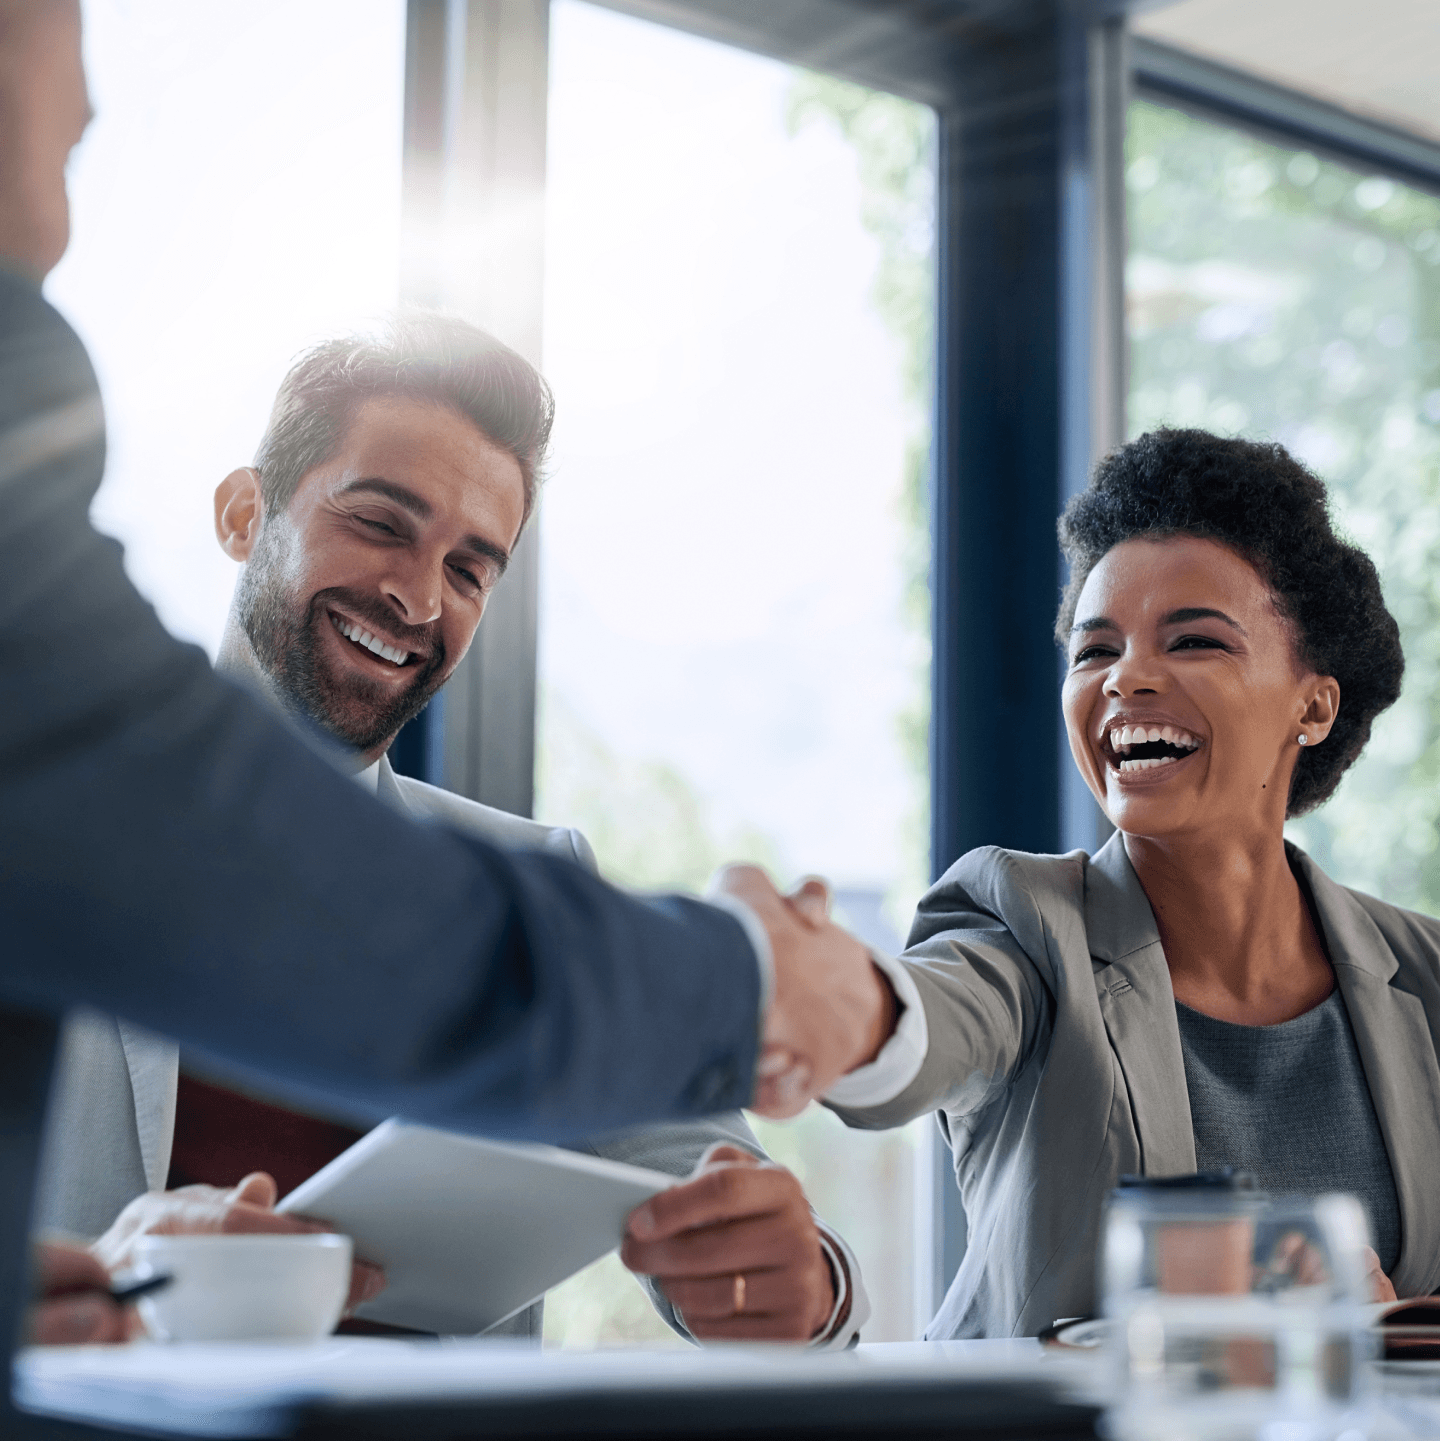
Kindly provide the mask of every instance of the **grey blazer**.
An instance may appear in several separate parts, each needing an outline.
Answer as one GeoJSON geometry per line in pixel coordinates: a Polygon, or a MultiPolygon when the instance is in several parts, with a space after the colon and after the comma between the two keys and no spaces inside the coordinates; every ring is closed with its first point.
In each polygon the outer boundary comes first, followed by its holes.
{"type": "MultiPolygon", "coordinates": [[[[174,1043],[122,1020],[92,1011],[76,1011],[66,1019],[48,1116],[36,1215],[39,1229],[90,1238],[103,1232],[130,1200],[148,1189],[163,1189],[169,1168],[179,1059],[174,1043]]],[[[396,773],[384,757],[375,778],[378,798],[415,818],[433,820],[497,844],[553,852],[596,870],[594,852],[578,830],[544,825],[478,803],[396,773]]],[[[765,1153],[739,1111],[705,1119],[652,1125],[581,1144],[577,1149],[680,1176],[688,1174],[708,1147],[718,1142],[737,1145],[763,1158],[765,1153]]],[[[491,1334],[539,1338],[543,1324],[543,1301],[494,1328],[491,1334]]],[[[689,1334],[663,1294],[646,1277],[641,1279],[659,1313],[680,1334],[689,1334]]],[[[861,1295],[858,1266],[839,1238],[827,1228],[827,1238],[843,1251],[857,1295],[861,1295]]]]}
{"type": "MultiPolygon", "coordinates": [[[[1082,851],[1049,857],[987,848],[964,855],[922,899],[904,957],[925,1005],[929,1047],[916,1079],[890,1103],[839,1112],[853,1127],[891,1127],[934,1109],[950,1144],[969,1229],[967,1254],[927,1335],[933,1338],[1032,1335],[1057,1318],[1090,1313],[1095,1305],[1095,1260],[1101,1205],[1121,1174],[1179,1175],[1196,1169],[1193,1133],[1171,982],[1151,908],[1117,834],[1092,858],[1082,851]]],[[[1288,847],[1293,867],[1310,888],[1381,1126],[1399,1197],[1403,1239],[1393,1282],[1402,1297],[1440,1290],[1440,922],[1334,884],[1300,851],[1288,847]]]]}

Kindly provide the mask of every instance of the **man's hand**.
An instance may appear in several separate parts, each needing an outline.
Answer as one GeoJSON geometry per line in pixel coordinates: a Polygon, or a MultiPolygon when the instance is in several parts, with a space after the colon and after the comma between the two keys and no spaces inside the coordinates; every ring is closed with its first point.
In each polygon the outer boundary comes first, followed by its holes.
{"type": "Polygon", "coordinates": [[[774,956],[774,997],[764,1025],[763,1046],[752,1109],[776,1119],[795,1115],[845,1073],[873,1059],[894,1029],[899,1009],[892,988],[860,942],[828,919],[829,891],[821,880],[808,880],[791,897],[782,896],[759,867],[740,865],[726,867],[716,878],[716,888],[748,904],[765,926],[774,956]]]}
{"type": "Polygon", "coordinates": [[[631,1213],[621,1251],[622,1262],[632,1271],[653,1276],[694,1336],[701,1340],[811,1341],[835,1308],[834,1281],[800,1183],[792,1173],[732,1146],[717,1145],[705,1154],[691,1179],[655,1196],[631,1213]]]}
{"type": "MultiPolygon", "coordinates": [[[[327,1232],[335,1229],[321,1221],[274,1211],[277,1183],[265,1172],[254,1172],[228,1190],[198,1184],[166,1192],[149,1192],[134,1199],[92,1248],[101,1263],[113,1270],[132,1265],[134,1244],[142,1235],[227,1234],[289,1234],[327,1232]]],[[[382,1268],[358,1259],[353,1265],[347,1311],[379,1294],[386,1285],[382,1268]]]]}
{"type": "Polygon", "coordinates": [[[47,1345],[68,1345],[122,1342],[128,1338],[128,1311],[109,1296],[110,1276],[102,1264],[85,1248],[42,1241],[34,1246],[36,1299],[27,1314],[26,1336],[31,1343],[47,1345]]]}

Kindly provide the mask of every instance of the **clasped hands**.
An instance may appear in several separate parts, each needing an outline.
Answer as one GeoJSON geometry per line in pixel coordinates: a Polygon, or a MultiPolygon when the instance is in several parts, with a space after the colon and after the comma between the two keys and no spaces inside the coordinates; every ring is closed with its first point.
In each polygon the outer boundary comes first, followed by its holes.
{"type": "Polygon", "coordinates": [[[774,992],[764,1025],[752,1109],[769,1118],[793,1117],[844,1074],[874,1059],[895,1028],[899,1005],[889,981],[872,962],[867,947],[829,919],[829,889],[823,881],[811,877],[788,895],[782,895],[759,867],[738,864],[721,870],[711,888],[748,904],[768,933],[774,964],[774,992]]]}

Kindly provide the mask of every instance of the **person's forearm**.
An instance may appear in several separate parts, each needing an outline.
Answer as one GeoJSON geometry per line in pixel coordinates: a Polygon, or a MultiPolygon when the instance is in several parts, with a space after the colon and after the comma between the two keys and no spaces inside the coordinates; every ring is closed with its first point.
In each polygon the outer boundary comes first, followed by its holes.
{"type": "Polygon", "coordinates": [[[760,991],[755,957],[737,921],[697,902],[631,900],[561,859],[504,852],[396,817],[339,776],[255,701],[214,674],[199,651],[171,639],[124,577],[117,545],[94,534],[85,516],[102,465],[99,437],[80,426],[90,398],[83,353],[58,318],[8,280],[0,284],[0,825],[0,906],[8,928],[0,997],[12,1005],[53,1012],[81,1000],[141,1022],[222,1059],[281,1077],[294,1094],[374,1117],[397,1110],[443,1125],[552,1136],[737,1106],[750,1096],[760,991]]]}
{"type": "Polygon", "coordinates": [[[831,1086],[823,1100],[851,1124],[867,1124],[859,1116],[864,1112],[875,1112],[879,1126],[899,1124],[931,1108],[926,1091],[908,1095],[921,1072],[929,1052],[929,1035],[924,1002],[904,961],[872,953],[872,962],[883,979],[887,1003],[866,1061],[831,1086]]]}
{"type": "Polygon", "coordinates": [[[735,1106],[747,1099],[755,1045],[759,979],[747,941],[733,919],[695,903],[643,904],[618,895],[568,863],[540,855],[509,855],[392,817],[293,743],[241,695],[212,699],[200,683],[192,699],[213,711],[188,737],[150,748],[160,711],[183,712],[187,698],[177,697],[114,738],[109,757],[132,782],[105,797],[84,753],[54,754],[32,776],[5,781],[0,890],[10,929],[11,960],[1,984],[13,1000],[50,1009],[85,1000],[210,1052],[299,1082],[313,1098],[341,1096],[371,1116],[398,1110],[442,1124],[553,1135],[735,1106]]]}

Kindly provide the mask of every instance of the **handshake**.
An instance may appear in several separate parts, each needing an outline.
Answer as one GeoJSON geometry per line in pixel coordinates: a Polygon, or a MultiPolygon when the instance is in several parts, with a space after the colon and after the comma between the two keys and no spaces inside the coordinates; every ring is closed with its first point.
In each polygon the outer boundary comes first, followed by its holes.
{"type": "Polygon", "coordinates": [[[772,1119],[793,1116],[850,1070],[874,1060],[894,1030],[900,1006],[888,979],[873,963],[865,946],[829,919],[829,891],[823,880],[809,879],[787,896],[778,892],[762,869],[737,864],[726,868],[716,878],[715,889],[748,905],[767,931],[774,963],[774,990],[765,1021],[751,1109],[772,1119]]]}

